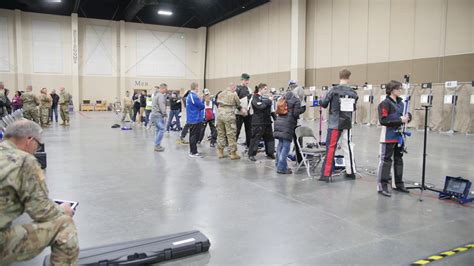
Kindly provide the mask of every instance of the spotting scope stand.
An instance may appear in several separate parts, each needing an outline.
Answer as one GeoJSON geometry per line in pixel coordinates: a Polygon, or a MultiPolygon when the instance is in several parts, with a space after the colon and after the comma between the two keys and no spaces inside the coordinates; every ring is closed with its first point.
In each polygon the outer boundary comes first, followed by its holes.
{"type": "MultiPolygon", "coordinates": [[[[430,104],[424,105],[423,105],[425,113],[424,128],[424,133],[423,150],[422,171],[422,179],[421,184],[414,183],[414,185],[412,186],[406,187],[406,189],[418,189],[422,192],[426,190],[427,190],[439,193],[442,191],[438,190],[437,190],[432,187],[426,185],[425,180],[426,167],[426,163],[427,151],[426,153],[427,146],[427,142],[428,122],[428,118],[429,108],[431,108],[432,107],[431,102],[430,104]]],[[[414,109],[417,110],[424,110],[421,108],[419,109],[414,109]]],[[[421,197],[419,201],[422,201],[421,197]]]]}

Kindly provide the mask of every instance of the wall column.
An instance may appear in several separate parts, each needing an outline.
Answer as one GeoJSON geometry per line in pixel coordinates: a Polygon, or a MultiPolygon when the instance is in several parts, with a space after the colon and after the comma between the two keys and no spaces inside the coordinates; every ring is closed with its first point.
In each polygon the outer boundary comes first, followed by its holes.
{"type": "MultiPolygon", "coordinates": [[[[118,48],[119,46],[118,57],[118,66],[119,84],[117,93],[117,97],[118,101],[121,101],[124,96],[127,89],[126,86],[126,79],[125,81],[126,71],[125,59],[126,55],[125,50],[126,45],[125,40],[126,38],[125,33],[126,35],[125,27],[125,23],[123,20],[119,21],[119,37],[118,39],[119,43],[118,48]]],[[[131,92],[132,96],[133,92],[131,92]]]]}
{"type": "Polygon", "coordinates": [[[23,90],[27,87],[24,82],[23,57],[23,42],[22,25],[21,10],[15,10],[14,22],[15,42],[15,64],[16,66],[14,70],[16,73],[15,77],[16,87],[19,90],[23,90]]]}
{"type": "Polygon", "coordinates": [[[79,56],[78,33],[78,14],[74,12],[71,16],[71,25],[72,43],[71,47],[72,47],[71,53],[72,57],[72,84],[71,93],[74,105],[76,111],[79,111],[81,102],[80,101],[82,94],[80,90],[79,77],[79,56]]]}
{"type": "Polygon", "coordinates": [[[290,74],[291,79],[298,81],[298,85],[305,86],[305,61],[306,31],[306,0],[292,0],[291,7],[291,76],[290,74]]]}

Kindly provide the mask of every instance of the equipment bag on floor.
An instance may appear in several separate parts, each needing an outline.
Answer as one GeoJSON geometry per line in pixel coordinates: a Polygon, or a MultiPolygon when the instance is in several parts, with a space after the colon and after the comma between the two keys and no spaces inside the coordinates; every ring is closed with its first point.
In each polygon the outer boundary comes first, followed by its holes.
{"type": "MultiPolygon", "coordinates": [[[[210,246],[210,240],[199,231],[189,231],[170,235],[146,239],[108,245],[84,249],[80,250],[78,265],[98,266],[117,265],[145,265],[179,258],[208,251],[210,246]]],[[[50,255],[45,257],[43,265],[50,266],[50,255]]]]}

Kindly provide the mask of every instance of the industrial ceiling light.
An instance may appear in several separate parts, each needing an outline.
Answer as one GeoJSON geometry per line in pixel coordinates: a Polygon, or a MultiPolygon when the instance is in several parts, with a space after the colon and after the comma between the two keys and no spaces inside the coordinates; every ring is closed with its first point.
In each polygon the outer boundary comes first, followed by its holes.
{"type": "Polygon", "coordinates": [[[51,3],[60,3],[63,1],[61,0],[46,0],[46,2],[51,3]]]}
{"type": "Polygon", "coordinates": [[[171,11],[163,10],[159,10],[158,13],[159,15],[163,15],[170,16],[173,14],[171,11]]]}

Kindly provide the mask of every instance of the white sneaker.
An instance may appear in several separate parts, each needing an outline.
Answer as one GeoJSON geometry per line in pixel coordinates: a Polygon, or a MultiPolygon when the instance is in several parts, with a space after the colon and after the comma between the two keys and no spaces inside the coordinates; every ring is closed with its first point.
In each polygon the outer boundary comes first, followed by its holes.
{"type": "Polygon", "coordinates": [[[189,157],[194,158],[202,158],[203,156],[203,155],[199,153],[193,154],[189,153],[189,157]]]}

